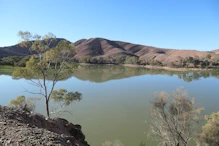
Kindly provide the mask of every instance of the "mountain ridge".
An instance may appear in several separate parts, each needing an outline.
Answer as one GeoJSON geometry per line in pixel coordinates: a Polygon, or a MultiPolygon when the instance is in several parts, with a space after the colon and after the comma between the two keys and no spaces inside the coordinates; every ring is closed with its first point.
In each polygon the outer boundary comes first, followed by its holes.
{"type": "MultiPolygon", "coordinates": [[[[75,58],[79,59],[84,57],[95,58],[97,59],[102,58],[106,60],[111,60],[119,58],[132,57],[136,57],[140,60],[144,61],[145,62],[152,62],[156,61],[161,62],[166,64],[175,63],[177,64],[187,57],[191,57],[201,59],[203,59],[210,55],[209,61],[210,60],[219,59],[219,50],[205,51],[191,50],[187,50],[169,49],[143,45],[139,44],[135,44],[127,42],[119,41],[115,41],[103,38],[92,38],[88,39],[81,39],[75,42],[74,43],[77,49],[76,53],[75,58]]],[[[17,44],[17,45],[5,47],[0,47],[0,58],[11,56],[22,56],[29,55],[31,54],[29,50],[28,49],[17,44]]],[[[62,39],[60,37],[55,45],[62,39]]]]}

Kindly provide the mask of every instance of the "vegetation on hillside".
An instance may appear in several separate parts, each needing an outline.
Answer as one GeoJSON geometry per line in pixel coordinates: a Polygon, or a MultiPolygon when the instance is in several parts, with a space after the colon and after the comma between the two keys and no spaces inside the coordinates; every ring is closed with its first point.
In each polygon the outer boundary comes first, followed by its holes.
{"type": "MultiPolygon", "coordinates": [[[[102,64],[128,64],[145,65],[162,66],[166,66],[176,68],[218,68],[219,64],[219,54],[215,51],[211,51],[205,52],[190,50],[183,50],[165,49],[147,46],[139,45],[123,42],[117,41],[113,41],[101,38],[93,38],[86,40],[80,40],[74,43],[75,47],[74,57],[70,58],[72,63],[79,63],[102,64]]],[[[32,48],[36,45],[35,41],[39,42],[44,45],[48,43],[48,39],[42,39],[38,40],[38,36],[34,36],[37,38],[27,40],[28,42],[24,43],[22,42],[18,44],[13,46],[0,48],[0,50],[8,52],[8,54],[4,54],[0,58],[0,64],[4,65],[21,66],[25,66],[25,63],[32,54],[38,54],[38,52],[32,48]]],[[[59,42],[64,40],[70,44],[74,44],[64,39],[57,39],[57,38],[48,44],[46,51],[50,51],[57,46],[59,42]]],[[[27,39],[24,36],[23,39],[27,39]]],[[[27,37],[32,37],[31,35],[27,37]]]]}
{"type": "MultiPolygon", "coordinates": [[[[176,68],[211,68],[218,69],[219,67],[219,59],[210,60],[208,57],[200,59],[198,58],[194,58],[190,56],[189,56],[185,58],[179,62],[174,62],[167,64],[165,62],[161,62],[158,60],[154,60],[149,62],[142,60],[137,57],[133,57],[127,56],[126,57],[122,56],[114,58],[110,57],[106,58],[100,57],[82,56],[84,57],[76,58],[71,58],[70,63],[80,63],[99,64],[126,64],[143,65],[162,66],[166,66],[176,68]]],[[[26,66],[26,62],[30,59],[30,56],[10,56],[8,57],[0,58],[0,65],[6,65],[18,67],[24,67],[26,66]]]]}
{"type": "Polygon", "coordinates": [[[26,66],[26,62],[30,59],[30,56],[10,56],[8,57],[0,58],[0,65],[5,65],[17,67],[24,67],[26,66]]]}

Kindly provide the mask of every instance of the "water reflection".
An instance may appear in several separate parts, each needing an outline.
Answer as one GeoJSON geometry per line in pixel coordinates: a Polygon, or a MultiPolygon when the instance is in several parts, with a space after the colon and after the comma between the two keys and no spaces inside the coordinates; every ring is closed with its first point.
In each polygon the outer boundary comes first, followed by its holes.
{"type": "MultiPolygon", "coordinates": [[[[112,80],[116,80],[135,76],[146,75],[161,75],[176,76],[180,79],[184,80],[185,82],[189,82],[203,78],[208,78],[210,77],[219,78],[219,72],[218,70],[198,71],[181,71],[183,72],[177,71],[171,71],[159,69],[151,69],[136,67],[130,67],[111,65],[80,65],[72,74],[68,74],[64,79],[65,81],[73,76],[81,80],[87,80],[91,82],[101,83],[104,82],[112,80]]],[[[13,71],[12,69],[8,70],[0,70],[0,75],[11,75],[13,71]]]]}
{"type": "Polygon", "coordinates": [[[219,71],[215,70],[203,71],[182,71],[184,72],[176,71],[170,71],[158,69],[153,69],[139,68],[120,66],[108,65],[103,66],[99,65],[92,65],[88,66],[80,66],[72,75],[81,80],[90,80],[88,81],[99,83],[108,81],[113,80],[121,79],[135,76],[146,75],[165,75],[172,76],[176,75],[179,79],[183,79],[185,82],[189,82],[203,78],[213,77],[218,78],[219,78],[219,71]]]}
{"type": "MultiPolygon", "coordinates": [[[[69,116],[69,114],[63,115],[63,117],[74,123],[80,123],[89,143],[95,146],[102,143],[106,140],[110,140],[110,141],[118,139],[126,146],[146,146],[157,145],[156,141],[147,138],[148,125],[143,121],[149,121],[150,102],[153,97],[153,92],[158,92],[163,90],[170,93],[178,87],[183,85],[190,95],[190,96],[195,98],[199,105],[205,108],[204,114],[210,114],[211,112],[218,111],[218,105],[219,101],[218,97],[219,91],[217,90],[219,83],[217,79],[213,79],[212,77],[219,78],[219,72],[214,70],[210,71],[193,71],[183,72],[159,70],[140,68],[133,68],[121,66],[106,66],[91,65],[89,66],[79,66],[72,75],[66,76],[66,80],[57,84],[57,89],[62,88],[73,92],[78,91],[83,94],[83,99],[80,103],[76,103],[71,106],[69,106],[67,110],[73,112],[73,116],[69,116]],[[86,80],[90,82],[84,82],[83,80],[86,80]],[[109,81],[114,80],[116,81],[109,82],[109,81]],[[203,78],[209,78],[204,80],[203,78]],[[199,80],[195,82],[191,81],[199,80]]],[[[3,105],[8,105],[10,101],[19,95],[23,95],[27,97],[31,97],[34,96],[23,92],[23,87],[27,88],[32,91],[38,91],[38,88],[29,85],[28,81],[23,79],[17,80],[13,80],[10,76],[0,76],[0,86],[2,89],[2,95],[0,98],[0,103],[3,105]],[[10,92],[12,88],[14,92],[10,92]]],[[[40,101],[37,105],[37,112],[44,113],[44,103],[40,101]]],[[[5,73],[0,71],[0,75],[5,73]]]]}

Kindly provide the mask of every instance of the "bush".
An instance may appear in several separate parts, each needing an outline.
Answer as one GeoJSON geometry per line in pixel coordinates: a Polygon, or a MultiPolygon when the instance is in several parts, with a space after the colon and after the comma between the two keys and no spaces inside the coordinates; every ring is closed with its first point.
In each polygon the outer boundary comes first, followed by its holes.
{"type": "Polygon", "coordinates": [[[9,107],[16,108],[20,108],[24,109],[28,111],[33,111],[35,108],[34,100],[40,100],[36,98],[27,98],[24,96],[18,96],[15,100],[11,100],[9,106],[9,107]]]}
{"type": "Polygon", "coordinates": [[[198,143],[202,145],[218,146],[219,144],[219,112],[215,113],[213,113],[209,116],[206,116],[205,119],[207,122],[202,128],[200,134],[199,132],[197,139],[198,137],[198,143]]]}

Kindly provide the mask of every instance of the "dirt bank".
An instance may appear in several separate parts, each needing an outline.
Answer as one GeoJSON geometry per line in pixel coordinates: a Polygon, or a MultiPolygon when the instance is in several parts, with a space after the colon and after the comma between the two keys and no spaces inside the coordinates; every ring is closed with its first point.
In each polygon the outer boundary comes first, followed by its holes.
{"type": "Polygon", "coordinates": [[[47,119],[43,116],[39,114],[33,114],[23,109],[14,109],[4,106],[0,106],[0,146],[27,146],[32,146],[30,145],[39,146],[89,146],[85,140],[85,137],[81,130],[81,126],[70,123],[67,120],[59,118],[53,119],[47,119]]]}

